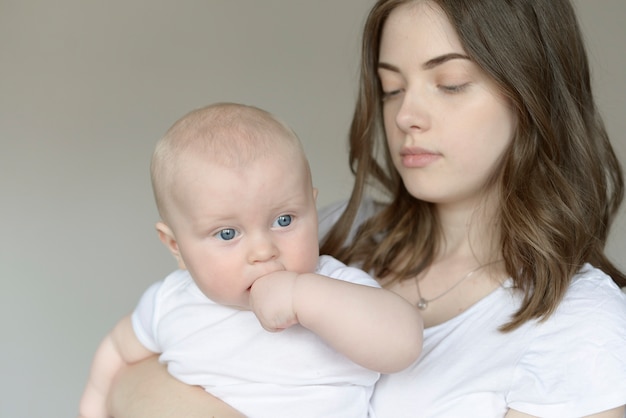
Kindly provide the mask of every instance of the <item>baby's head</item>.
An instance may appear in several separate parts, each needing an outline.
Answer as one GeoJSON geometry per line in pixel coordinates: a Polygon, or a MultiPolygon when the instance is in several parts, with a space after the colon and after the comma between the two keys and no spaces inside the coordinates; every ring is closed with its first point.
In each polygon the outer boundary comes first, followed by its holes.
{"type": "Polygon", "coordinates": [[[163,220],[168,220],[170,208],[178,199],[177,192],[182,182],[186,182],[191,174],[188,165],[190,159],[199,159],[209,163],[244,169],[249,163],[263,159],[270,161],[284,157],[294,165],[303,165],[310,178],[309,167],[300,142],[293,130],[267,111],[251,106],[232,103],[216,103],[190,112],[174,123],[158,143],[152,157],[151,170],[152,185],[159,214],[163,220]]]}
{"type": "Polygon", "coordinates": [[[264,110],[239,104],[219,103],[190,112],[174,124],[159,142],[153,155],[151,170],[153,188],[161,220],[157,225],[160,237],[177,259],[180,267],[188,270],[203,292],[216,302],[246,307],[247,290],[255,279],[272,271],[284,269],[299,272],[313,271],[317,263],[318,250],[315,196],[309,166],[297,136],[289,127],[264,110]]]}

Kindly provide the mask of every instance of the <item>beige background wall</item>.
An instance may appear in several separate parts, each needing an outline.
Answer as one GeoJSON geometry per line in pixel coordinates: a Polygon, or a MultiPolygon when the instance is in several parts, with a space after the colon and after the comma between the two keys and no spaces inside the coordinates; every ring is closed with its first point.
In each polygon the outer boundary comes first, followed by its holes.
{"type": "MultiPolygon", "coordinates": [[[[346,197],[352,180],[347,169],[345,139],[356,87],[358,38],[363,18],[373,0],[211,0],[199,1],[133,0],[87,1],[75,0],[0,0],[0,371],[0,417],[73,417],[94,349],[105,332],[134,305],[143,288],[175,267],[153,230],[156,216],[149,187],[148,161],[155,141],[174,120],[193,108],[215,101],[239,101],[263,106],[288,121],[300,135],[309,154],[322,205],[346,197]]],[[[626,3],[622,0],[577,0],[580,15],[589,43],[599,103],[621,160],[626,164],[626,81],[626,25],[626,3]]],[[[626,217],[623,213],[611,237],[610,255],[626,269],[626,217]]]]}

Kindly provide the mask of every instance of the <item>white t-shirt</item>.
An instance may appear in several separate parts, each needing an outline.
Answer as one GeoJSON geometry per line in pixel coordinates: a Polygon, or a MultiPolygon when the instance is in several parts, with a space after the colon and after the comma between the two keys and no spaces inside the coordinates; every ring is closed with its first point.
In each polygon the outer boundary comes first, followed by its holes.
{"type": "MultiPolygon", "coordinates": [[[[307,417],[314,418],[333,416],[363,418],[368,416],[369,400],[379,374],[357,365],[325,344],[317,335],[298,325],[277,333],[266,332],[251,311],[238,310],[214,303],[201,292],[187,271],[177,270],[164,280],[153,285],[145,292],[132,316],[133,327],[139,340],[151,351],[161,353],[160,361],[167,363],[169,372],[178,379],[191,385],[199,385],[248,416],[279,418],[307,417]]],[[[360,270],[346,266],[331,257],[321,256],[317,273],[349,282],[378,287],[377,282],[360,270]]]]}
{"type": "MultiPolygon", "coordinates": [[[[626,404],[626,297],[608,276],[588,264],[573,279],[565,296],[555,313],[544,322],[532,321],[509,333],[497,331],[521,305],[520,294],[511,288],[511,280],[458,316],[442,324],[425,329],[423,353],[416,363],[402,372],[381,376],[371,401],[376,418],[453,417],[502,418],[509,408],[540,417],[580,417],[626,404]]],[[[341,211],[340,205],[320,212],[322,237],[341,211]]],[[[359,214],[360,222],[373,214],[376,208],[367,201],[359,214]]]]}

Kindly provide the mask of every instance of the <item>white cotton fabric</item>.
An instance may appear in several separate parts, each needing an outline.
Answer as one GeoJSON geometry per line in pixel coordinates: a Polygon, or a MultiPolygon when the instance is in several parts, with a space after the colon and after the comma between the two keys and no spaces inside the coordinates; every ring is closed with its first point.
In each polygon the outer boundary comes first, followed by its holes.
{"type": "MultiPolygon", "coordinates": [[[[360,367],[325,344],[318,336],[298,325],[275,334],[264,330],[253,313],[216,304],[207,298],[197,287],[187,271],[177,270],[164,280],[153,285],[145,292],[132,316],[133,327],[138,338],[150,350],[161,354],[160,361],[167,363],[170,374],[187,384],[203,386],[206,390],[250,417],[292,418],[297,417],[368,417],[370,395],[380,374],[360,367]]],[[[344,265],[331,257],[321,256],[317,273],[349,282],[378,287],[377,282],[361,271],[344,265]]]]}
{"type": "MultiPolygon", "coordinates": [[[[416,363],[400,373],[381,376],[372,399],[372,409],[377,418],[453,417],[476,418],[504,417],[509,408],[537,417],[556,418],[579,417],[626,405],[626,296],[606,274],[586,264],[573,279],[563,301],[555,313],[544,322],[532,321],[509,333],[497,331],[521,305],[520,294],[512,288],[511,280],[458,316],[442,324],[425,329],[423,353],[416,363]]],[[[321,237],[337,218],[344,205],[338,205],[321,212],[321,237]]],[[[360,223],[377,210],[369,201],[359,214],[360,223]]]]}

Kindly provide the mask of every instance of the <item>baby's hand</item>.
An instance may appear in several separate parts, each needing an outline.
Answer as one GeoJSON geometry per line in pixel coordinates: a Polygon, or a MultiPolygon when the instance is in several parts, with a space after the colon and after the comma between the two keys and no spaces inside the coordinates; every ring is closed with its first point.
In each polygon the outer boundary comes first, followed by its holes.
{"type": "Polygon", "coordinates": [[[286,271],[278,271],[263,276],[255,281],[250,290],[250,303],[251,309],[257,317],[263,328],[271,332],[279,332],[299,322],[293,304],[293,295],[298,274],[286,271]]]}

